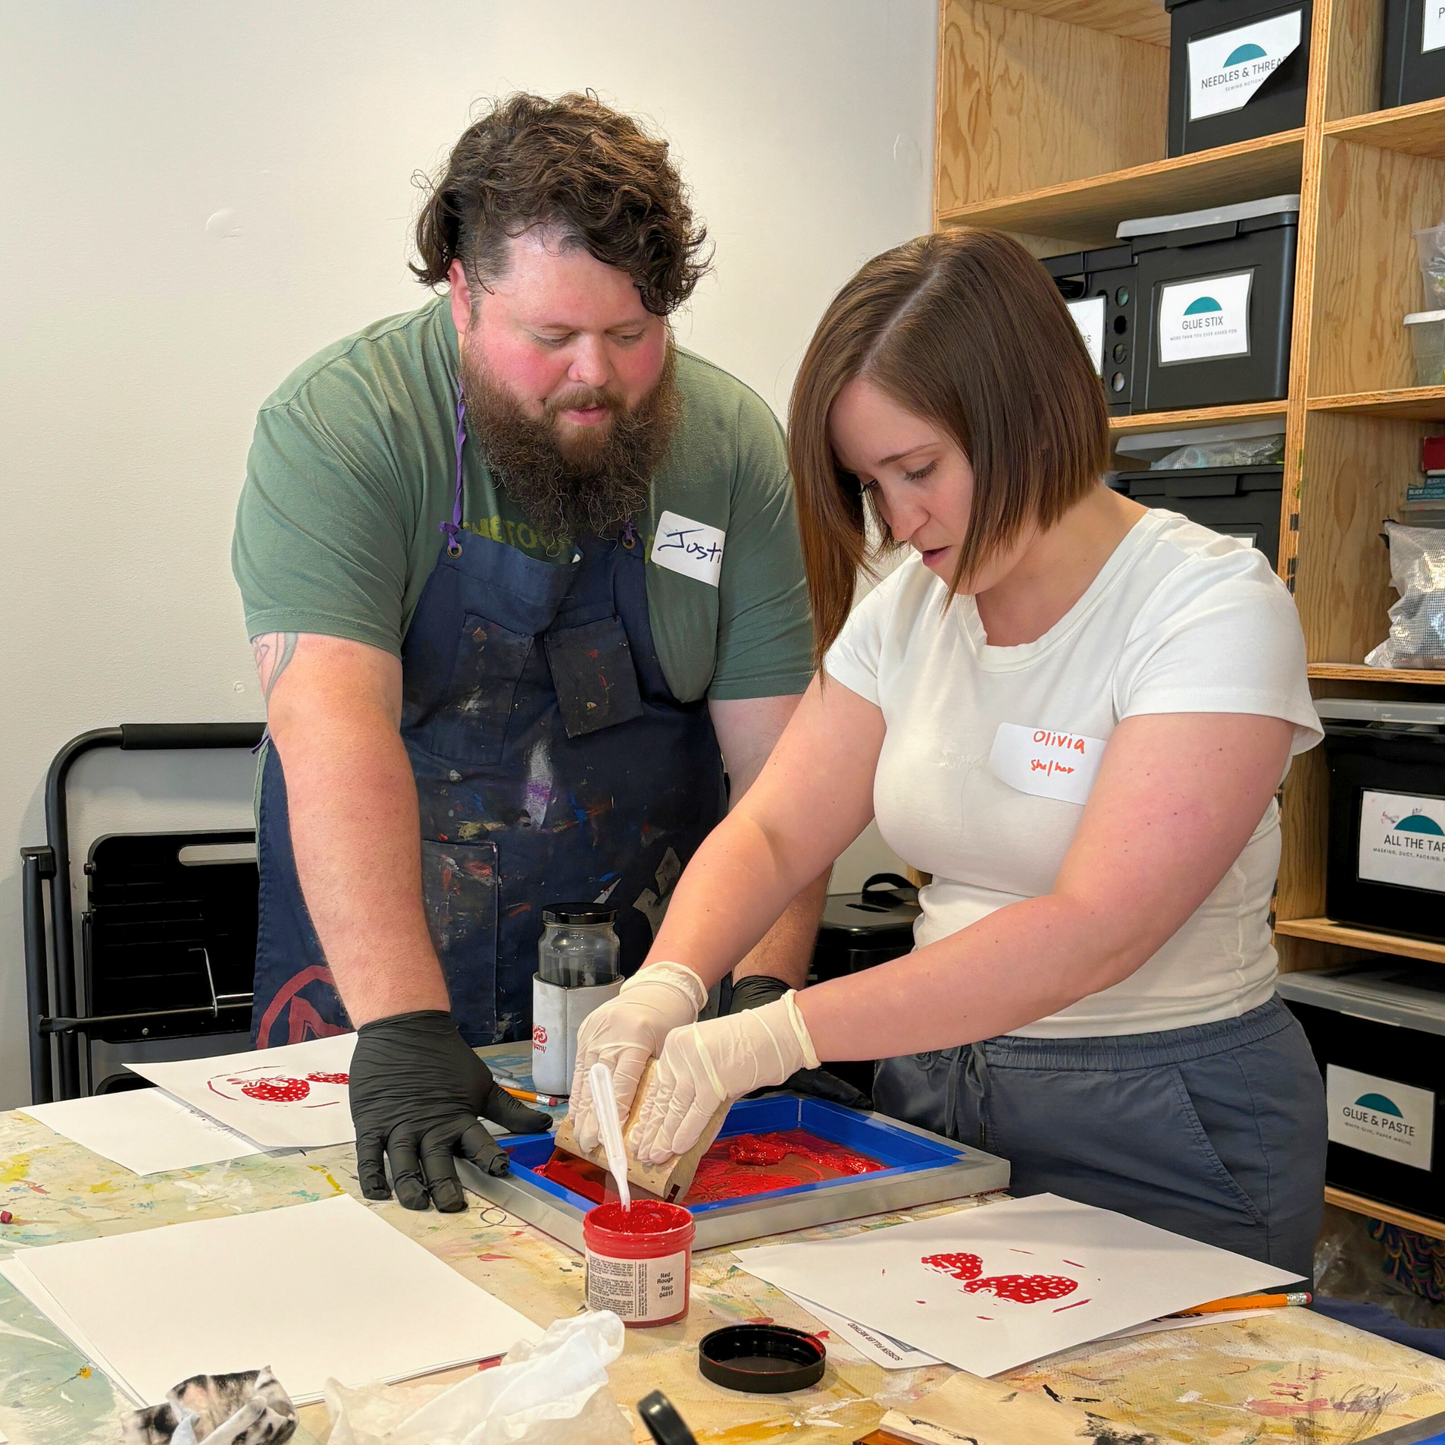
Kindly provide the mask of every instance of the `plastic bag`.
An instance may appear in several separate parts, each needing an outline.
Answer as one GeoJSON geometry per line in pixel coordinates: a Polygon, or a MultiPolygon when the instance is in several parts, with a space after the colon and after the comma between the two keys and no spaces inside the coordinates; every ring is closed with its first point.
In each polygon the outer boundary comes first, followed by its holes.
{"type": "Polygon", "coordinates": [[[1279,465],[1283,464],[1284,434],[1280,434],[1191,444],[1180,447],[1151,464],[1150,470],[1201,468],[1206,467],[1238,467],[1279,465]]]}
{"type": "Polygon", "coordinates": [[[619,1316],[610,1312],[590,1312],[554,1323],[537,1344],[516,1344],[498,1367],[476,1373],[401,1418],[371,1391],[349,1389],[328,1380],[325,1402],[333,1425],[328,1445],[634,1445],[629,1419],[618,1407],[607,1385],[606,1368],[622,1353],[624,1328],[619,1316]]]}
{"type": "Polygon", "coordinates": [[[1415,232],[1420,270],[1424,284],[1426,310],[1445,309],[1445,220],[1438,225],[1415,232]]]}
{"type": "Polygon", "coordinates": [[[1390,628],[1386,639],[1365,657],[1366,664],[1377,668],[1445,669],[1445,528],[1409,527],[1393,521],[1383,523],[1390,544],[1391,584],[1399,594],[1399,601],[1389,610],[1390,628]]]}

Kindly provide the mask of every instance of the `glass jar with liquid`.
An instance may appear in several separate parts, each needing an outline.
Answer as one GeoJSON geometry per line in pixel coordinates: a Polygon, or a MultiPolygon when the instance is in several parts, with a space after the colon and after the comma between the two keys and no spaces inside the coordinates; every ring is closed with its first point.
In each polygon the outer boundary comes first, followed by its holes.
{"type": "Polygon", "coordinates": [[[538,946],[538,973],[543,982],[567,989],[588,988],[611,984],[620,979],[620,944],[613,927],[617,911],[601,905],[585,903],[559,903],[545,907],[543,913],[544,931],[538,946]]]}

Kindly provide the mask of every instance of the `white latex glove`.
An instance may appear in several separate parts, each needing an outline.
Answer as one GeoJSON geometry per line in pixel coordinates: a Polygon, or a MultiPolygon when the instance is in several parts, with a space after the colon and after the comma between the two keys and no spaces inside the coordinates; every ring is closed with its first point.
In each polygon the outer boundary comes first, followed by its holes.
{"type": "Polygon", "coordinates": [[[684,1153],[695,1144],[718,1106],[760,1088],[781,1085],[799,1069],[820,1067],[808,1030],[796,1004],[796,991],[790,991],[771,1004],[674,1030],[668,1037],[629,1142],[639,1161],[657,1164],[684,1153]]]}
{"type": "Polygon", "coordinates": [[[695,1021],[709,994],[701,978],[685,966],[670,961],[650,963],[624,982],[618,996],[602,1004],[584,1020],[578,1032],[576,1064],[568,1108],[579,1146],[587,1152],[601,1143],[588,1077],[592,1065],[602,1061],[612,1073],[620,1124],[626,1121],[642,1074],[649,1060],[660,1053],[668,1033],[695,1021]]]}

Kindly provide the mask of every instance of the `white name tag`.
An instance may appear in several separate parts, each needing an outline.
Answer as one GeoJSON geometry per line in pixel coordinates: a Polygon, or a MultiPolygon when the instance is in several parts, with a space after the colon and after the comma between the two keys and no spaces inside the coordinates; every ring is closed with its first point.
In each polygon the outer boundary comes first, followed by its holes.
{"type": "Polygon", "coordinates": [[[999,726],[990,755],[990,766],[995,776],[1012,788],[1032,795],[1056,799],[1081,805],[1086,802],[1096,778],[1106,744],[1105,740],[1005,723],[999,726]]]}
{"type": "Polygon", "coordinates": [[[725,531],[664,510],[659,520],[650,558],[655,564],[715,587],[719,584],[725,539],[725,531]]]}

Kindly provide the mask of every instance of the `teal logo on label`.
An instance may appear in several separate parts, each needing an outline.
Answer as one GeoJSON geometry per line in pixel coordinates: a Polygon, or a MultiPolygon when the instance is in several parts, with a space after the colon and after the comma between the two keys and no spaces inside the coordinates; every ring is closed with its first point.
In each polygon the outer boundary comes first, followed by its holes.
{"type": "Polygon", "coordinates": [[[1445,830],[1432,818],[1422,813],[1415,813],[1401,818],[1395,825],[1395,831],[1445,837],[1445,830]]]}
{"type": "Polygon", "coordinates": [[[1365,1108],[1397,1118],[1403,1118],[1401,1110],[1387,1097],[1377,1093],[1367,1093],[1356,1100],[1356,1106],[1365,1108]]]}
{"type": "Polygon", "coordinates": [[[1220,302],[1208,295],[1204,295],[1197,298],[1186,307],[1183,314],[1187,316],[1213,312],[1222,312],[1223,308],[1220,302]]]}
{"type": "Polygon", "coordinates": [[[1265,50],[1256,43],[1247,43],[1234,49],[1224,62],[1224,69],[1255,59],[1264,58],[1266,54],[1265,50]]]}

